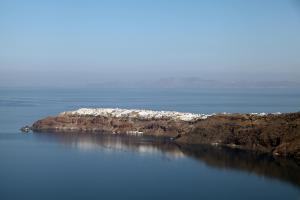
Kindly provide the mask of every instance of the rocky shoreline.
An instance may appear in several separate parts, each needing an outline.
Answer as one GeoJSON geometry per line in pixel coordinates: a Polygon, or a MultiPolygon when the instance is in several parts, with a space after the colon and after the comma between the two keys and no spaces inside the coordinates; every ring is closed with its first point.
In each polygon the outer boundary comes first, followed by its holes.
{"type": "Polygon", "coordinates": [[[81,109],[74,111],[70,111],[61,113],[57,116],[44,118],[33,123],[33,125],[24,130],[30,129],[35,132],[60,132],[64,133],[71,132],[86,132],[105,133],[123,135],[131,135],[140,136],[145,135],[153,136],[168,137],[178,144],[208,144],[255,151],[260,152],[270,153],[276,156],[282,156],[300,159],[300,112],[292,113],[278,113],[268,114],[264,113],[240,114],[228,114],[224,113],[207,115],[201,114],[186,113],[163,111],[133,110],[122,109],[81,109]]]}

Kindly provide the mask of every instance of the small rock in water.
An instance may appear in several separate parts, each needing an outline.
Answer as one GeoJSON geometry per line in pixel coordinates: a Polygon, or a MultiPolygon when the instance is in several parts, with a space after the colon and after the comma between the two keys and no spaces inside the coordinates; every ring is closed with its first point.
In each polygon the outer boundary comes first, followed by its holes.
{"type": "Polygon", "coordinates": [[[25,133],[31,132],[29,131],[31,130],[30,126],[27,126],[27,125],[23,127],[20,129],[20,130],[25,133]]]}

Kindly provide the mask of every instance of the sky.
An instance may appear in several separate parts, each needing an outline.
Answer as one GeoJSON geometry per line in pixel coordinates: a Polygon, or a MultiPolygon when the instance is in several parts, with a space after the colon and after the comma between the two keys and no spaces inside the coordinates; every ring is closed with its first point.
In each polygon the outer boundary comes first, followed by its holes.
{"type": "Polygon", "coordinates": [[[170,77],[195,77],[208,80],[221,80],[258,81],[262,80],[279,81],[300,81],[300,0],[253,0],[249,1],[229,0],[102,0],[0,0],[0,86],[33,86],[37,85],[48,86],[76,86],[100,83],[104,81],[129,80],[144,81],[170,77]]]}

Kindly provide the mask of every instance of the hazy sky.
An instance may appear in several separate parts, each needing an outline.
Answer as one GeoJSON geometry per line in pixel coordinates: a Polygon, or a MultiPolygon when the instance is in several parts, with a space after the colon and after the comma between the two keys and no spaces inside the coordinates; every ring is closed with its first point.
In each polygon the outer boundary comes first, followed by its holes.
{"type": "Polygon", "coordinates": [[[205,79],[244,80],[300,80],[300,2],[296,0],[250,0],[246,1],[236,0],[171,0],[109,0],[105,1],[97,0],[51,0],[47,1],[37,0],[0,0],[0,86],[37,85],[53,85],[72,84],[76,85],[121,79],[139,80],[166,77],[186,77],[191,76],[205,79]]]}

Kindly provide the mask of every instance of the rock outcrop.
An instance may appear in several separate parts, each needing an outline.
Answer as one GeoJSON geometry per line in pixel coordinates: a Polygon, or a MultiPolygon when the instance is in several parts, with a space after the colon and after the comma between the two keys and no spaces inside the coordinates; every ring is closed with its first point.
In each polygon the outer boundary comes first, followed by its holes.
{"type": "Polygon", "coordinates": [[[80,109],[76,111],[64,112],[54,117],[49,117],[39,120],[32,125],[31,130],[38,132],[94,132],[115,134],[138,135],[147,135],[169,137],[177,143],[186,144],[208,144],[226,146],[241,149],[272,153],[275,156],[285,156],[300,159],[300,112],[282,114],[278,113],[270,114],[261,113],[245,114],[214,114],[210,115],[186,113],[159,111],[136,110],[116,109],[80,109]]]}

